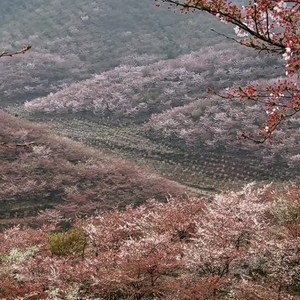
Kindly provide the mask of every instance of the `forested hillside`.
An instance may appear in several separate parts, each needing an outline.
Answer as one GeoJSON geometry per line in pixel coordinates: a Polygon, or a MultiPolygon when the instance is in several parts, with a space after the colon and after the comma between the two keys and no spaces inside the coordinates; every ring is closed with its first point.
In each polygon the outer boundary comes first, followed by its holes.
{"type": "Polygon", "coordinates": [[[129,204],[138,205],[152,198],[163,202],[168,195],[178,195],[183,194],[185,189],[174,183],[152,174],[129,163],[108,155],[103,152],[93,150],[67,139],[62,139],[52,133],[44,126],[39,126],[23,120],[19,120],[0,111],[0,120],[1,124],[0,131],[0,167],[1,171],[0,192],[0,227],[20,223],[35,224],[34,218],[40,210],[57,208],[70,220],[76,216],[84,216],[92,214],[98,211],[124,207],[129,204]]]}
{"type": "Polygon", "coordinates": [[[250,83],[263,84],[284,76],[281,66],[283,62],[280,57],[264,52],[258,56],[256,51],[243,47],[215,32],[211,28],[230,37],[234,35],[233,26],[217,22],[217,18],[204,14],[191,14],[169,13],[167,7],[156,7],[155,3],[146,0],[110,1],[44,1],[40,0],[24,1],[19,0],[0,4],[1,12],[4,16],[1,22],[0,46],[7,50],[19,48],[26,44],[32,44],[33,49],[24,56],[2,58],[0,62],[1,70],[1,106],[13,113],[35,121],[46,122],[61,134],[101,149],[110,151],[148,167],[150,162],[153,169],[163,175],[180,172],[187,175],[180,182],[196,187],[214,187],[227,186],[231,180],[289,180],[299,176],[299,144],[298,117],[291,118],[285,127],[281,127],[273,137],[274,143],[259,145],[243,141],[238,138],[243,131],[257,132],[266,117],[259,105],[229,101],[208,93],[209,89],[219,94],[234,86],[242,86],[250,83]],[[204,172],[202,159],[196,159],[209,153],[234,161],[234,157],[249,159],[249,165],[243,170],[217,161],[204,172]],[[166,163],[167,172],[157,161],[166,163]],[[176,165],[181,166],[177,172],[173,171],[176,165]],[[217,184],[212,183],[217,173],[217,184]],[[191,158],[195,167],[187,161],[191,158]],[[213,169],[222,170],[221,175],[213,169]]]}
{"type": "Polygon", "coordinates": [[[0,3],[0,300],[281,300],[300,300],[300,129],[300,29],[300,1],[152,0],[11,0],[0,3]]]}
{"type": "Polygon", "coordinates": [[[40,95],[44,96],[73,81],[88,78],[93,74],[108,70],[121,64],[138,65],[143,65],[163,59],[172,58],[195,51],[201,47],[214,44],[223,38],[210,31],[211,27],[221,32],[233,30],[229,27],[221,25],[208,15],[204,15],[200,18],[178,14],[167,14],[167,10],[161,10],[156,7],[153,2],[146,0],[109,1],[105,0],[97,1],[86,1],[76,0],[56,1],[34,0],[26,1],[18,0],[16,1],[1,1],[0,6],[1,25],[0,38],[0,48],[8,50],[21,47],[25,44],[33,44],[33,49],[29,56],[15,62],[8,60],[1,60],[1,83],[0,92],[5,95],[5,99],[1,98],[0,103],[6,105],[12,101],[24,102],[40,95]]]}
{"type": "Polygon", "coordinates": [[[1,105],[9,111],[34,121],[46,122],[61,134],[101,149],[107,150],[147,167],[151,166],[156,172],[194,187],[218,189],[230,185],[230,181],[265,180],[290,180],[299,176],[299,118],[295,115],[286,126],[279,129],[273,138],[274,143],[260,145],[238,139],[243,131],[257,132],[265,119],[265,112],[255,103],[229,101],[208,93],[208,89],[221,93],[233,86],[242,86],[251,83],[267,83],[284,75],[281,68],[282,59],[269,53],[262,53],[258,56],[256,51],[243,47],[210,30],[212,28],[231,37],[235,34],[232,26],[218,22],[215,18],[204,13],[200,15],[173,13],[146,0],[110,1],[30,1],[25,3],[21,0],[0,4],[4,17],[1,24],[0,40],[2,49],[14,49],[30,43],[34,48],[24,56],[1,58],[1,105]],[[246,168],[240,168],[240,163],[232,167],[235,156],[250,160],[246,168]],[[212,165],[202,166],[208,153],[212,153],[212,165]],[[228,164],[217,160],[214,156],[225,156],[228,164]],[[171,175],[179,173],[184,176],[171,175]]]}
{"type": "Polygon", "coordinates": [[[193,197],[187,199],[173,198],[164,204],[151,201],[137,208],[128,207],[124,212],[114,211],[91,218],[77,221],[73,229],[61,233],[60,222],[64,217],[57,211],[47,212],[40,215],[39,222],[41,230],[13,228],[0,235],[0,280],[1,284],[0,297],[4,299],[13,300],[20,298],[39,299],[70,299],[151,300],[155,299],[174,300],[239,300],[260,299],[299,300],[299,189],[295,186],[287,186],[282,190],[269,186],[257,190],[251,183],[238,193],[230,193],[219,195],[210,201],[193,197]]]}

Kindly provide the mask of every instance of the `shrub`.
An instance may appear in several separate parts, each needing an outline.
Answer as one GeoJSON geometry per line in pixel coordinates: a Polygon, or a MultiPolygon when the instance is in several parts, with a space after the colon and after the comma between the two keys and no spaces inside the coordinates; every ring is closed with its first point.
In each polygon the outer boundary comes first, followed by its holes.
{"type": "Polygon", "coordinates": [[[49,235],[49,239],[50,249],[52,254],[58,256],[62,256],[79,255],[83,257],[84,257],[84,255],[85,249],[87,245],[87,241],[86,236],[84,232],[81,228],[74,228],[66,232],[60,233],[54,233],[49,235]]]}

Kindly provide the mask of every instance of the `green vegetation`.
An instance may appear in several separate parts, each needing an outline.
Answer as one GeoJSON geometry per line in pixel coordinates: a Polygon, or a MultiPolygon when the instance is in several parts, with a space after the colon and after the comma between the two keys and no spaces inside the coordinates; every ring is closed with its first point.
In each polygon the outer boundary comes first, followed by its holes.
{"type": "Polygon", "coordinates": [[[83,230],[79,228],[74,228],[69,231],[60,233],[53,233],[49,235],[49,240],[50,250],[53,255],[62,256],[78,255],[84,258],[84,254],[87,244],[87,239],[85,234],[83,230]]]}

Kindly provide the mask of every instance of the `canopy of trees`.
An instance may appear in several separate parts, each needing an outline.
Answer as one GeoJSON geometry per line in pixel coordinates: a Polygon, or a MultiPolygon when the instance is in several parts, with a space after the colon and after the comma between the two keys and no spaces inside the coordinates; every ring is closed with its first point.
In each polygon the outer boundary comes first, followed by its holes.
{"type": "Polygon", "coordinates": [[[266,122],[261,131],[259,139],[255,138],[246,133],[243,134],[244,137],[249,138],[259,143],[263,142],[270,137],[276,128],[284,121],[294,116],[300,109],[300,92],[298,84],[299,80],[300,56],[300,33],[299,29],[300,15],[300,1],[268,0],[247,1],[247,5],[237,4],[231,1],[221,0],[158,0],[157,3],[162,2],[167,3],[172,7],[177,7],[184,13],[193,12],[198,10],[207,12],[217,17],[221,22],[233,24],[238,38],[233,40],[240,44],[254,49],[260,52],[265,52],[277,54],[282,56],[285,62],[283,66],[285,70],[286,78],[266,86],[262,88],[255,85],[250,85],[243,87],[229,89],[223,96],[230,99],[234,98],[238,98],[242,100],[250,100],[261,104],[267,115],[266,122]]]}
{"type": "Polygon", "coordinates": [[[299,261],[299,198],[299,189],[293,185],[281,191],[275,190],[270,186],[258,189],[250,185],[238,193],[221,194],[211,201],[205,199],[191,198],[187,200],[177,198],[163,204],[151,201],[136,209],[129,207],[123,212],[116,211],[85,220],[78,220],[74,229],[63,233],[52,233],[58,227],[62,217],[58,211],[48,211],[40,215],[40,225],[43,230],[12,228],[0,235],[0,298],[9,300],[22,299],[104,299],[148,300],[152,299],[185,300],[239,300],[260,299],[295,300],[299,299],[300,266],[299,261]]]}

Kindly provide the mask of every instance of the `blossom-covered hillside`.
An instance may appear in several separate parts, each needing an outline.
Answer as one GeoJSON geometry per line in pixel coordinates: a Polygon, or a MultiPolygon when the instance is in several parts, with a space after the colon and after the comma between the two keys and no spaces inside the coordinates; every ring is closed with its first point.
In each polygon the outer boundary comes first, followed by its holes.
{"type": "Polygon", "coordinates": [[[84,220],[78,219],[76,225],[68,231],[63,232],[57,231],[59,211],[49,211],[40,215],[40,230],[11,228],[0,235],[0,298],[9,300],[22,299],[108,299],[147,300],[151,299],[186,300],[271,300],[300,300],[300,246],[299,189],[292,185],[283,190],[277,190],[270,186],[258,189],[251,184],[239,192],[218,195],[212,200],[193,198],[175,198],[164,204],[152,201],[138,208],[128,207],[124,212],[114,211],[84,220]]]}
{"type": "Polygon", "coordinates": [[[276,57],[268,56],[258,57],[255,51],[251,51],[247,48],[237,49],[234,44],[226,42],[209,47],[204,47],[199,51],[173,59],[163,60],[150,64],[140,66],[127,64],[96,75],[91,78],[75,83],[61,89],[55,93],[51,93],[46,97],[40,97],[25,103],[24,108],[31,112],[78,113],[85,112],[100,118],[106,118],[111,122],[123,123],[127,122],[136,123],[148,120],[153,114],[162,112],[171,108],[186,105],[206,95],[209,88],[219,91],[232,86],[245,85],[252,80],[263,79],[271,79],[282,75],[279,69],[273,68],[280,63],[276,57]]]}
{"type": "Polygon", "coordinates": [[[0,98],[0,106],[19,103],[54,92],[64,84],[91,77],[93,74],[102,72],[123,64],[134,64],[145,65],[162,59],[171,58],[197,50],[203,46],[212,45],[222,38],[210,31],[211,27],[223,32],[233,32],[232,27],[225,28],[214,19],[204,14],[200,20],[195,16],[167,14],[156,7],[154,1],[144,0],[103,0],[99,1],[81,0],[15,0],[0,2],[0,49],[9,51],[31,44],[35,55],[21,60],[16,63],[12,60],[0,61],[1,77],[0,91],[6,96],[0,98]],[[45,60],[45,56],[52,56],[50,60],[45,60]]]}
{"type": "Polygon", "coordinates": [[[40,126],[4,113],[0,111],[0,168],[1,172],[0,183],[0,224],[4,225],[26,221],[33,222],[33,218],[41,209],[57,207],[66,215],[72,218],[76,215],[84,215],[93,213],[97,210],[123,207],[128,204],[139,204],[150,198],[155,198],[162,201],[170,194],[183,193],[183,189],[179,188],[176,184],[142,170],[127,162],[109,156],[99,151],[95,151],[65,138],[56,136],[44,126],[40,126]]]}
{"type": "MultiPolygon", "coordinates": [[[[261,87],[284,79],[279,68],[273,67],[282,63],[277,57],[266,55],[257,56],[255,51],[244,48],[238,49],[231,43],[223,43],[174,59],[164,60],[143,66],[135,65],[124,65],[96,75],[91,78],[74,83],[44,97],[39,97],[25,103],[23,107],[18,108],[20,112],[33,119],[37,117],[42,121],[51,118],[71,118],[78,117],[86,121],[90,120],[113,127],[134,124],[141,125],[140,134],[156,140],[172,141],[172,146],[184,145],[185,151],[200,154],[204,147],[214,151],[218,148],[226,148],[229,152],[246,151],[269,163],[276,164],[284,169],[283,173],[289,172],[288,167],[293,168],[292,173],[297,172],[300,160],[298,151],[299,147],[299,116],[296,115],[283,125],[279,127],[272,137],[272,143],[266,143],[262,145],[251,143],[240,139],[242,132],[257,133],[263,125],[268,111],[262,110],[258,102],[245,100],[241,101],[225,99],[207,92],[210,88],[221,95],[232,86],[236,87],[251,83],[255,86],[261,87]]],[[[285,174],[282,178],[289,178],[285,174]]]]}

